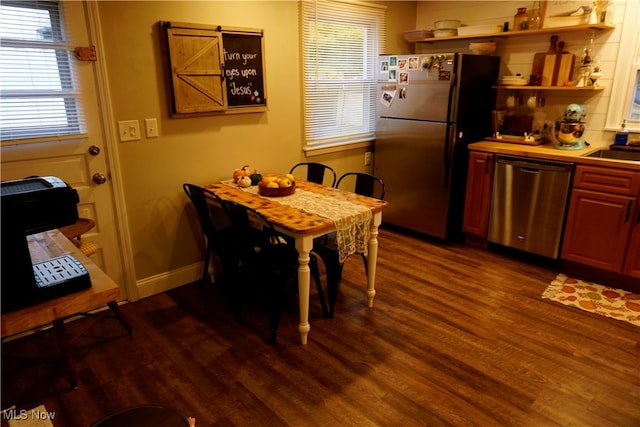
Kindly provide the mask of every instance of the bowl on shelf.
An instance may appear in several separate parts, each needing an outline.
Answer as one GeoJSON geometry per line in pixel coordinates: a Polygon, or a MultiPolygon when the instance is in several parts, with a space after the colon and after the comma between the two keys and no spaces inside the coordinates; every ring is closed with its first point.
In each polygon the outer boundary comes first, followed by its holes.
{"type": "Polygon", "coordinates": [[[433,30],[434,37],[438,38],[443,37],[452,37],[457,36],[457,29],[455,28],[451,29],[447,28],[442,28],[444,29],[437,29],[433,30]]]}
{"type": "Polygon", "coordinates": [[[494,52],[495,52],[496,48],[496,42],[476,42],[469,44],[469,48],[472,53],[478,55],[489,55],[494,52]]]}
{"type": "Polygon", "coordinates": [[[528,83],[527,79],[526,79],[521,76],[504,76],[498,81],[499,85],[512,86],[523,86],[528,84],[528,83]]]}
{"type": "Polygon", "coordinates": [[[451,29],[455,29],[461,26],[461,21],[457,20],[439,20],[441,21],[436,21],[434,24],[434,29],[436,30],[445,29],[449,30],[451,29]]]}

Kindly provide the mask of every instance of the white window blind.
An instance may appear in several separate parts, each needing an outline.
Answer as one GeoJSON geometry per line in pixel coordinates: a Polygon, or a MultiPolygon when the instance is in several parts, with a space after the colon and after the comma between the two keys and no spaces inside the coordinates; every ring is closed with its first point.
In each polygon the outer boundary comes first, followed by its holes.
{"type": "Polygon", "coordinates": [[[73,49],[67,41],[62,13],[62,4],[58,1],[19,1],[3,0],[0,6],[0,140],[4,143],[16,140],[34,140],[38,141],[59,139],[84,133],[83,114],[76,85],[72,56],[73,49]]]}
{"type": "Polygon", "coordinates": [[[305,143],[307,147],[369,140],[373,139],[375,127],[375,102],[378,55],[384,51],[385,20],[386,8],[368,3],[331,0],[306,0],[301,2],[301,9],[303,50],[305,143]]]}
{"type": "Polygon", "coordinates": [[[636,52],[634,64],[632,67],[631,74],[636,76],[632,83],[630,84],[631,92],[630,110],[626,120],[636,124],[637,130],[640,130],[640,109],[640,35],[637,35],[638,39],[636,42],[636,52]]]}
{"type": "Polygon", "coordinates": [[[625,119],[627,129],[633,132],[640,132],[640,33],[637,28],[640,21],[640,3],[636,1],[616,2],[614,24],[618,25],[622,24],[620,39],[619,51],[616,59],[615,70],[612,83],[611,94],[607,116],[606,129],[613,131],[619,129],[623,119],[625,119]]]}

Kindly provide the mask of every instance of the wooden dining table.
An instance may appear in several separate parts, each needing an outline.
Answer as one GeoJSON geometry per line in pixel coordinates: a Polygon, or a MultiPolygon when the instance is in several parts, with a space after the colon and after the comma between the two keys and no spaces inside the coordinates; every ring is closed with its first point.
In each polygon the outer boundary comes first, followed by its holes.
{"type": "MultiPolygon", "coordinates": [[[[279,197],[265,197],[258,194],[256,188],[251,189],[241,188],[229,180],[203,185],[204,188],[217,194],[221,199],[235,202],[257,210],[274,225],[278,231],[294,239],[298,255],[299,331],[302,345],[307,344],[308,336],[310,330],[309,317],[310,275],[309,261],[314,239],[336,231],[336,219],[328,217],[316,208],[310,209],[290,206],[285,199],[291,196],[279,197]]],[[[388,205],[385,201],[302,180],[296,179],[296,191],[309,192],[323,200],[327,206],[333,203],[351,203],[370,210],[371,214],[369,229],[367,264],[367,289],[368,307],[372,307],[375,295],[375,282],[378,247],[378,229],[382,220],[382,211],[388,205]]]]}

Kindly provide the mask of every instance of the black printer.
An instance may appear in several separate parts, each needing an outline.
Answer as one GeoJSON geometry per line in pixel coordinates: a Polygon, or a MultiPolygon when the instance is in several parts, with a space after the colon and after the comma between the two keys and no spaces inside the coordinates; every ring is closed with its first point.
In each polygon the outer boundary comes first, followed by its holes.
{"type": "Polygon", "coordinates": [[[31,177],[20,180],[0,182],[1,230],[1,306],[2,314],[92,287],[90,277],[83,265],[73,257],[69,255],[54,258],[40,263],[32,264],[27,241],[29,235],[72,224],[78,220],[77,206],[79,199],[77,191],[58,178],[48,176],[44,177],[31,177]]]}

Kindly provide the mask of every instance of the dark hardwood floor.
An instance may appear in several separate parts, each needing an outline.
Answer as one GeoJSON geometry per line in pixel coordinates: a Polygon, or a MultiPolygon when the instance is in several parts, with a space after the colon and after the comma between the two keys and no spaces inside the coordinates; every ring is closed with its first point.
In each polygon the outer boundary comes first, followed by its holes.
{"type": "MultiPolygon", "coordinates": [[[[640,426],[640,327],[571,308],[540,298],[544,288],[561,271],[463,244],[438,245],[383,229],[381,233],[375,305],[372,309],[366,307],[364,269],[358,256],[347,260],[334,319],[324,319],[312,285],[310,344],[299,345],[295,295],[282,315],[278,345],[269,346],[266,314],[256,298],[245,311],[244,323],[236,323],[214,285],[201,293],[194,284],[121,306],[136,328],[129,336],[116,320],[100,320],[75,344],[80,386],[72,390],[59,363],[30,363],[12,358],[15,354],[55,355],[51,333],[3,343],[2,378],[2,408],[30,409],[40,404],[55,412],[54,427],[85,427],[108,412],[139,403],[161,403],[197,419],[197,426],[579,426],[640,426]]],[[[79,331],[93,320],[81,319],[67,324],[70,332],[79,331]]]]}

